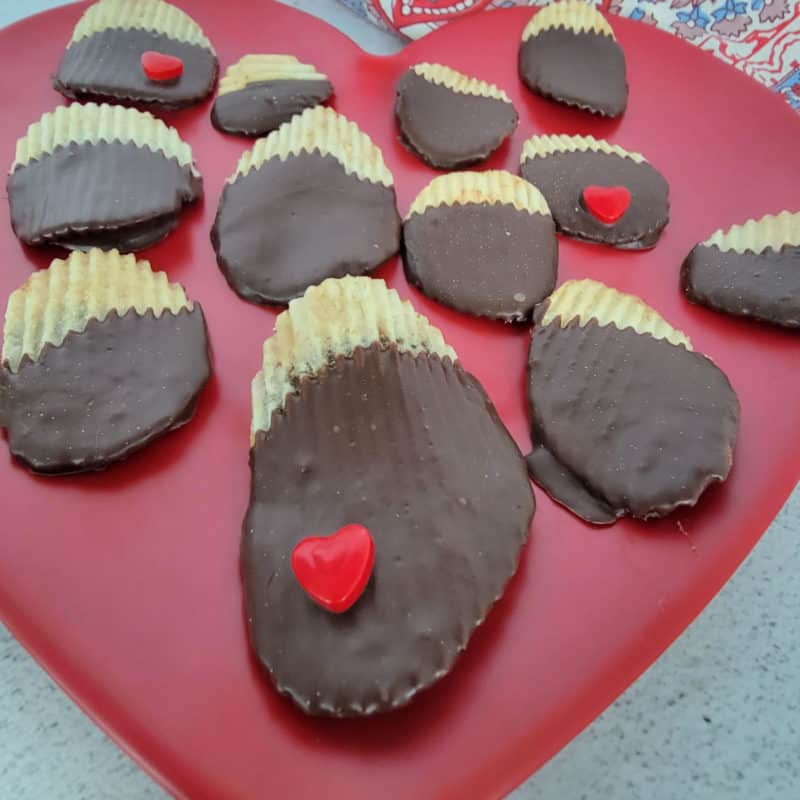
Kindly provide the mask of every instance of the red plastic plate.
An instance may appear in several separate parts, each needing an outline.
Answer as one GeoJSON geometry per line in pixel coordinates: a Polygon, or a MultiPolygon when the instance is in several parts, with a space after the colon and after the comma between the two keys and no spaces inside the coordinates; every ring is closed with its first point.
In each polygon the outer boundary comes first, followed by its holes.
{"type": "MultiPolygon", "coordinates": [[[[248,497],[249,386],[275,314],[237,299],[216,267],[208,236],[219,193],[247,142],[216,133],[209,123],[209,105],[166,117],[191,144],[205,179],[206,200],[188,213],[176,233],[145,255],[204,304],[213,343],[215,374],[192,423],[103,475],[37,479],[3,455],[1,470],[0,615],[17,637],[80,705],[175,795],[200,798],[307,797],[491,797],[510,790],[572,738],[658,656],[715,594],[759,538],[800,477],[800,338],[689,306],[678,290],[678,267],[691,246],[718,227],[797,204],[796,156],[800,122],[778,97],[691,46],[652,28],[614,17],[611,23],[626,53],[631,84],[630,105],[622,121],[602,121],[549,104],[525,92],[516,75],[516,49],[529,10],[497,11],[456,22],[388,59],[368,55],[323,23],[272,2],[196,0],[187,6],[212,39],[225,66],[245,52],[291,52],[328,72],[337,90],[336,107],[361,125],[380,145],[396,180],[401,214],[433,174],[398,143],[392,113],[396,77],[412,62],[438,60],[507,89],[522,116],[518,132],[486,166],[516,171],[522,141],[535,132],[592,133],[644,153],[671,182],[672,220],[654,252],[626,253],[561,240],[560,279],[587,275],[644,297],[727,372],[741,399],[743,424],[728,484],[708,491],[698,508],[650,525],[624,521],[607,530],[585,526],[538,491],[531,541],[505,597],[476,636],[452,674],[405,710],[375,720],[338,722],[307,719],[273,691],[250,656],[245,634],[238,566],[240,524],[248,497]]],[[[11,163],[15,140],[43,112],[63,101],[48,84],[82,4],[35,17],[0,32],[0,152],[11,163]]],[[[441,327],[466,367],[480,378],[523,450],[529,446],[524,403],[524,367],[529,331],[471,319],[442,309],[407,287],[398,262],[378,272],[441,327]]],[[[0,224],[0,296],[5,296],[57,253],[24,249],[12,235],[5,203],[0,224]]]]}

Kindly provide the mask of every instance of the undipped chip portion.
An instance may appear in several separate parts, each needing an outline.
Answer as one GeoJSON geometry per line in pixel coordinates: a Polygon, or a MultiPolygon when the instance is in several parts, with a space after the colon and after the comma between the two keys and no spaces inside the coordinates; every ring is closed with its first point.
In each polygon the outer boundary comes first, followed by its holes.
{"type": "Polygon", "coordinates": [[[99,0],[86,10],[75,27],[70,44],[104,30],[114,28],[147,30],[163,34],[175,40],[201,46],[213,52],[213,47],[198,24],[187,14],[177,7],[162,0],[99,0]]]}
{"type": "Polygon", "coordinates": [[[733,251],[740,253],[751,252],[756,254],[768,249],[777,250],[787,245],[796,246],[800,245],[800,212],[791,212],[786,210],[777,215],[766,215],[757,220],[751,219],[740,225],[734,225],[727,229],[717,230],[701,244],[708,246],[717,246],[722,252],[733,251]]]}
{"type": "Polygon", "coordinates": [[[529,22],[523,31],[522,38],[523,42],[545,30],[559,28],[575,32],[590,32],[615,38],[610,25],[594,6],[581,0],[565,0],[549,4],[536,13],[529,22]]]}
{"type": "Polygon", "coordinates": [[[491,98],[511,104],[511,100],[505,92],[496,85],[464,74],[447,66],[437,63],[422,62],[411,67],[412,71],[426,80],[459,93],[491,98]]]}
{"type": "Polygon", "coordinates": [[[587,152],[597,152],[617,155],[621,157],[630,159],[637,163],[646,163],[644,156],[637,152],[628,151],[616,144],[611,144],[605,140],[599,140],[591,136],[555,134],[556,135],[534,135],[524,142],[520,160],[521,165],[528,160],[535,158],[543,158],[556,153],[587,152]]]}
{"type": "Polygon", "coordinates": [[[784,211],[777,215],[770,215],[716,232],[705,241],[695,246],[684,260],[681,271],[681,286],[689,300],[717,311],[795,330],[800,329],[800,213],[784,211]]]}
{"type": "Polygon", "coordinates": [[[551,215],[542,193],[529,182],[506,171],[500,170],[487,170],[482,172],[468,171],[451,173],[434,178],[417,196],[411,206],[408,216],[422,213],[429,207],[460,205],[474,203],[499,204],[512,205],[515,209],[535,214],[551,215]]]}
{"type": "Polygon", "coordinates": [[[546,301],[545,310],[539,324],[546,326],[558,317],[562,329],[577,317],[580,327],[593,320],[600,326],[614,325],[621,330],[629,328],[641,334],[648,334],[657,339],[664,339],[675,345],[679,345],[691,351],[692,347],[690,339],[682,332],[672,327],[659,313],[636,296],[618,291],[600,282],[588,279],[566,281],[546,301]]]}
{"type": "Polygon", "coordinates": [[[381,151],[355,123],[330,108],[316,107],[306,110],[267,136],[257,141],[252,149],[243,154],[234,173],[227,181],[232,184],[239,176],[245,176],[252,170],[257,169],[270,159],[276,158],[284,162],[289,156],[316,152],[334,157],[342,166],[347,174],[354,174],[360,179],[382,184],[388,187],[393,186],[393,177],[385,165],[381,151]]]}
{"type": "Polygon", "coordinates": [[[112,310],[121,316],[133,308],[140,316],[150,309],[157,319],[166,309],[176,315],[183,307],[192,311],[193,305],[179,284],[169,282],[164,272],[154,272],[148,261],[138,261],[131,255],[121,255],[117,250],[105,251],[94,249],[87,252],[73,252],[67,260],[55,259],[47,269],[35,273],[9,297],[5,318],[2,355],[2,360],[12,372],[16,371],[24,355],[36,361],[46,344],[59,346],[70,332],[82,332],[90,320],[103,320],[112,310]]]}
{"type": "Polygon", "coordinates": [[[240,90],[251,84],[260,82],[293,80],[304,81],[326,81],[328,76],[316,70],[313,65],[302,63],[294,55],[280,54],[247,54],[238,61],[228,67],[225,74],[220,81],[218,93],[220,96],[234,91],[240,90]]]}
{"type": "Polygon", "coordinates": [[[193,175],[200,175],[192,159],[191,146],[181,139],[176,129],[168,126],[150,113],[111,104],[90,103],[73,103],[68,106],[59,106],[29,126],[26,134],[17,141],[15,159],[10,170],[37,160],[70,143],[96,143],[100,141],[129,143],[161,153],[168,158],[174,158],[182,166],[190,166],[193,175]]]}
{"type": "Polygon", "coordinates": [[[456,353],[445,341],[440,331],[414,309],[410,302],[401,300],[395,290],[388,288],[383,280],[360,277],[347,276],[339,279],[328,279],[316,286],[310,287],[302,297],[290,302],[288,309],[277,316],[274,334],[264,342],[262,368],[252,381],[252,407],[251,444],[257,431],[270,429],[273,411],[282,409],[287,396],[294,391],[303,376],[314,376],[337,356],[350,356],[356,349],[378,343],[385,348],[393,345],[401,352],[433,354],[456,361],[456,353]]]}

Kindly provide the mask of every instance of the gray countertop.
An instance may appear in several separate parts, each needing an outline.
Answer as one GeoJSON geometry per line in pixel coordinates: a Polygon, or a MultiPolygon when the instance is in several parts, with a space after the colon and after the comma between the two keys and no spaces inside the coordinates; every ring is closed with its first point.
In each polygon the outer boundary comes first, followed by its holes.
{"type": "MultiPolygon", "coordinates": [[[[796,800],[800,793],[800,612],[800,490],[796,490],[757,547],[722,591],[676,643],[596,721],[512,795],[512,800],[686,800],[751,800],[796,800]]],[[[0,798],[19,800],[147,800],[166,795],[73,705],[0,625],[0,798]]],[[[345,31],[368,51],[387,53],[399,49],[398,41],[363,22],[333,0],[295,0],[288,4],[309,10],[345,31]]],[[[0,25],[59,4],[58,0],[0,0],[0,25]]]]}

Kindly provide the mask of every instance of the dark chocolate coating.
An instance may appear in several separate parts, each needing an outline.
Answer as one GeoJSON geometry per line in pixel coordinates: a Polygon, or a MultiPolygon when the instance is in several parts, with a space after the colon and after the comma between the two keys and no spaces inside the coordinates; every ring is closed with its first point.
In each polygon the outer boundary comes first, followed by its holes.
{"type": "Polygon", "coordinates": [[[447,673],[514,573],[535,506],[522,457],[477,380],[448,359],[372,347],[357,350],[352,358],[338,357],[316,379],[302,378],[297,393],[288,396],[284,412],[275,412],[269,432],[260,432],[251,453],[251,502],[244,522],[241,556],[251,646],[277,688],[309,714],[340,716],[366,715],[399,707],[447,673]],[[305,536],[330,534],[351,521],[367,526],[375,543],[375,568],[363,595],[345,614],[332,614],[315,604],[297,583],[290,568],[290,551],[305,536]]]}
{"type": "Polygon", "coordinates": [[[401,222],[397,212],[394,188],[369,182],[347,173],[335,157],[305,152],[282,161],[276,157],[224,187],[211,236],[219,265],[230,285],[242,299],[261,304],[285,304],[325,278],[367,274],[399,251],[401,222]]]}
{"type": "Polygon", "coordinates": [[[165,310],[157,319],[151,310],[140,316],[133,309],[120,317],[114,311],[101,321],[91,319],[83,333],[70,332],[59,346],[46,345],[36,362],[24,357],[16,373],[3,366],[0,370],[0,426],[7,429],[10,452],[34,472],[53,475],[99,470],[127,457],[161,435],[188,422],[193,415],[197,399],[210,374],[207,335],[202,309],[196,303],[192,311],[183,308],[177,315],[165,310]]]}
{"type": "Polygon", "coordinates": [[[7,185],[12,227],[22,242],[34,245],[54,244],[73,249],[87,249],[92,246],[117,247],[125,253],[147,247],[165,236],[177,225],[179,213],[184,205],[193,202],[202,195],[202,179],[185,166],[159,152],[127,142],[99,142],[70,143],[15,169],[9,177],[7,185]]]}
{"type": "Polygon", "coordinates": [[[521,43],[519,53],[519,72],[521,80],[531,90],[553,100],[607,117],[618,117],[626,108],[628,93],[624,53],[616,40],[609,36],[587,31],[577,32],[560,27],[544,30],[521,43]]]}
{"type": "Polygon", "coordinates": [[[508,321],[522,321],[530,318],[533,307],[553,291],[556,281],[558,253],[554,222],[550,216],[518,210],[511,205],[480,203],[431,206],[419,214],[412,214],[403,225],[404,263],[408,280],[431,298],[445,305],[469,314],[508,321]]]}
{"type": "Polygon", "coordinates": [[[800,246],[787,245],[778,250],[769,248],[759,253],[750,252],[722,251],[715,245],[697,244],[683,262],[681,277],[682,288],[689,300],[724,313],[750,318],[788,328],[800,329],[800,246]]]}
{"type": "Polygon", "coordinates": [[[321,104],[330,98],[334,89],[328,80],[271,80],[248,84],[245,88],[216,96],[210,118],[214,127],[223,132],[253,137],[264,135],[278,127],[306,109],[321,104]]]}
{"type": "Polygon", "coordinates": [[[431,166],[440,169],[456,169],[476,164],[488,158],[517,127],[518,115],[512,104],[493,98],[460,93],[427,80],[409,69],[401,77],[398,83],[395,112],[403,140],[410,150],[431,166]]]}
{"type": "Polygon", "coordinates": [[[599,151],[553,152],[543,157],[529,158],[521,164],[520,174],[539,189],[545,197],[559,231],[579,239],[611,245],[624,249],[644,249],[654,247],[669,218],[669,188],[665,178],[647,162],[638,163],[629,158],[599,151]],[[582,192],[589,185],[612,186],[625,186],[631,194],[630,205],[624,215],[614,223],[604,224],[583,207],[582,192]]]}
{"type": "Polygon", "coordinates": [[[617,521],[619,514],[601,499],[595,496],[581,483],[579,479],[554,457],[545,446],[537,446],[526,457],[528,472],[532,480],[538,485],[553,499],[570,510],[581,519],[596,525],[606,525],[617,521]]]}
{"type": "MultiPolygon", "coordinates": [[[[663,516],[682,505],[694,505],[708,484],[727,478],[738,429],[739,402],[725,374],[705,356],[648,335],[610,325],[599,327],[594,320],[581,327],[575,319],[562,329],[558,319],[545,326],[537,324],[532,339],[528,365],[529,410],[534,444],[544,447],[611,513],[645,518],[663,516]]],[[[561,478],[546,482],[554,470],[545,463],[540,471],[534,462],[534,476],[558,502],[570,503],[561,478]]],[[[575,512],[586,517],[584,503],[575,512]]],[[[539,321],[545,304],[534,315],[539,321]]]]}
{"type": "Polygon", "coordinates": [[[157,32],[134,28],[107,28],[68,45],[54,80],[54,88],[67,97],[82,100],[115,101],[171,109],[181,108],[200,102],[213,90],[219,64],[214,53],[204,47],[176,40],[157,32]],[[144,72],[141,63],[141,55],[148,50],[181,58],[184,71],[176,81],[162,82],[150,80],[144,72]]]}

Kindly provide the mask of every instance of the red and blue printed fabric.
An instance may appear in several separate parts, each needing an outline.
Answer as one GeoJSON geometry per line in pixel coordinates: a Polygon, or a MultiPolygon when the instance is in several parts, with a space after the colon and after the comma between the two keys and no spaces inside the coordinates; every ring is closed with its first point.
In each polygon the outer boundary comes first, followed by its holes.
{"type": "MultiPolygon", "coordinates": [[[[601,10],[651,24],[673,33],[712,53],[782,95],[794,109],[800,111],[800,3],[789,0],[594,0],[601,10]]],[[[544,2],[520,0],[340,0],[378,25],[411,38],[418,38],[455,18],[497,8],[548,4],[544,2]]]]}

